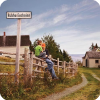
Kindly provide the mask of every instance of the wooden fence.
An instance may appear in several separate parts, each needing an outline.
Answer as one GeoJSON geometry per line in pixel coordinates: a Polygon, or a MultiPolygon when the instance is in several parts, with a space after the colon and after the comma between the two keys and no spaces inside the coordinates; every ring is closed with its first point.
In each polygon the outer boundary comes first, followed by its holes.
{"type": "MultiPolygon", "coordinates": [[[[18,64],[24,67],[24,73],[22,73],[18,72],[17,74],[13,73],[10,74],[6,73],[0,73],[0,75],[14,75],[15,77],[15,81],[17,77],[17,80],[20,80],[18,79],[20,74],[24,76],[24,82],[26,83],[30,81],[31,83],[32,79],[32,78],[36,77],[38,75],[43,74],[39,77],[43,78],[44,77],[45,69],[47,65],[45,61],[45,60],[35,57],[35,56],[32,51],[32,53],[29,53],[29,50],[25,48],[25,52],[24,54],[20,54],[20,56],[24,56],[24,63],[22,63],[18,64]]],[[[49,56],[49,59],[53,61],[54,63],[54,69],[58,69],[54,72],[57,72],[58,76],[60,73],[63,73],[64,77],[67,75],[69,75],[71,77],[75,75],[75,73],[77,73],[78,66],[79,65],[73,62],[59,61],[59,58],[56,59],[58,60],[51,58],[53,57],[49,56]]],[[[0,62],[0,64],[5,65],[16,65],[16,62],[0,62]]],[[[9,53],[1,51],[0,52],[0,53],[12,55],[17,55],[14,53],[9,53]]],[[[16,73],[16,68],[15,71],[16,73]]]]}

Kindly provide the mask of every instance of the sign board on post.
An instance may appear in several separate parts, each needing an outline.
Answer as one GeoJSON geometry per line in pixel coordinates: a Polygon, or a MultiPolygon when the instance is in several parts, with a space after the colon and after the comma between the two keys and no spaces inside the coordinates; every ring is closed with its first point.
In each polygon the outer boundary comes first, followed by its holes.
{"type": "Polygon", "coordinates": [[[15,18],[22,19],[28,19],[32,18],[32,12],[7,12],[7,19],[17,19],[15,18]]]}
{"type": "Polygon", "coordinates": [[[9,19],[16,19],[17,18],[18,19],[17,30],[17,34],[16,47],[16,60],[15,73],[15,82],[19,83],[19,65],[20,51],[20,45],[21,37],[20,39],[21,27],[21,19],[28,19],[32,18],[32,12],[7,12],[6,14],[8,15],[6,16],[8,20],[9,19]]]}

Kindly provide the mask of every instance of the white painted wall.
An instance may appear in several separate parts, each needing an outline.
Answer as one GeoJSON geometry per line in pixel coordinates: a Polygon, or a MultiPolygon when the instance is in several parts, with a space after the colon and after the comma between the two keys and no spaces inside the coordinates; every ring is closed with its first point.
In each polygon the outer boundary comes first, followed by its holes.
{"type": "MultiPolygon", "coordinates": [[[[0,51],[8,52],[12,53],[16,53],[16,46],[7,46],[5,47],[0,47],[0,51]]],[[[27,48],[29,49],[29,46],[21,46],[20,49],[20,54],[24,54],[24,49],[27,48]]],[[[16,58],[16,56],[14,55],[3,54],[2,56],[9,56],[13,58],[16,58]]],[[[20,58],[22,58],[21,55],[20,58]]]]}
{"type": "Polygon", "coordinates": [[[82,59],[83,66],[85,66],[85,59],[82,59]]]}
{"type": "Polygon", "coordinates": [[[98,68],[98,65],[100,65],[100,59],[89,59],[90,63],[89,68],[98,68]],[[99,63],[95,63],[95,60],[99,60],[99,63]]]}

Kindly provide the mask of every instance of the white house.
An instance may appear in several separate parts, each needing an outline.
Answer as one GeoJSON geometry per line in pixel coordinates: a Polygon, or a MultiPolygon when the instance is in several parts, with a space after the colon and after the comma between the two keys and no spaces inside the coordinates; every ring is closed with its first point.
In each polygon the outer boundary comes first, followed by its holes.
{"type": "MultiPolygon", "coordinates": [[[[16,53],[16,42],[17,36],[11,35],[13,36],[6,36],[5,31],[3,35],[4,36],[0,36],[0,51],[8,52],[12,53],[16,53]]],[[[27,48],[29,49],[30,41],[30,39],[29,35],[21,35],[21,39],[20,48],[20,54],[24,54],[24,49],[27,48]]],[[[8,56],[13,58],[17,57],[15,55],[11,55],[5,54],[0,53],[0,55],[4,56],[8,56]]]]}
{"type": "Polygon", "coordinates": [[[84,57],[82,57],[83,63],[83,67],[96,68],[100,68],[100,52],[93,51],[90,51],[86,52],[86,53],[84,57]]]}

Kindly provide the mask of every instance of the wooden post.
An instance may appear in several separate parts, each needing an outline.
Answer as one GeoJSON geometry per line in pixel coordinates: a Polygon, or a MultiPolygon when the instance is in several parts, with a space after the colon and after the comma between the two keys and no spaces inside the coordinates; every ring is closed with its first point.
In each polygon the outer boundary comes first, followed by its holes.
{"type": "Polygon", "coordinates": [[[63,62],[64,74],[64,78],[65,76],[65,65],[66,61],[63,62]]]}
{"type": "Polygon", "coordinates": [[[57,66],[58,76],[59,74],[59,58],[57,58],[57,66]]]}
{"type": "Polygon", "coordinates": [[[17,42],[16,47],[16,60],[15,73],[15,82],[19,83],[19,64],[20,50],[20,40],[21,26],[21,19],[18,19],[17,30],[17,39],[16,44],[17,42]]]}
{"type": "Polygon", "coordinates": [[[78,71],[78,64],[76,64],[76,74],[78,71]]]}
{"type": "Polygon", "coordinates": [[[52,56],[50,54],[49,57],[50,61],[52,58],[52,56]]]}
{"type": "Polygon", "coordinates": [[[25,62],[24,67],[24,82],[26,86],[27,84],[27,82],[28,78],[27,80],[28,76],[28,49],[25,48],[25,53],[24,64],[25,62]]]}
{"type": "Polygon", "coordinates": [[[70,63],[69,61],[68,73],[69,76],[70,74],[70,63]]]}
{"type": "Polygon", "coordinates": [[[30,60],[29,73],[29,81],[32,82],[32,77],[33,65],[33,51],[30,55],[30,60]]]}
{"type": "MultiPolygon", "coordinates": [[[[33,72],[33,76],[36,76],[35,73],[34,69],[33,72]]],[[[33,63],[34,61],[35,53],[34,55],[33,53],[33,63]]],[[[37,65],[37,61],[36,59],[36,63],[37,65]]],[[[33,66],[34,68],[34,65],[33,66]]],[[[37,66],[36,67],[37,69],[37,66]]],[[[36,70],[36,69],[35,68],[35,70],[36,70]]]]}
{"type": "Polygon", "coordinates": [[[75,63],[75,73],[77,73],[78,66],[79,65],[75,63]]]}
{"type": "Polygon", "coordinates": [[[75,64],[73,62],[72,67],[72,76],[74,76],[75,69],[73,68],[75,68],[75,64]]]}

